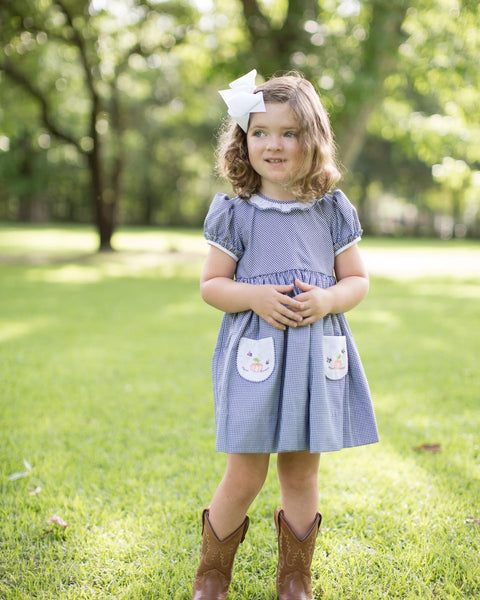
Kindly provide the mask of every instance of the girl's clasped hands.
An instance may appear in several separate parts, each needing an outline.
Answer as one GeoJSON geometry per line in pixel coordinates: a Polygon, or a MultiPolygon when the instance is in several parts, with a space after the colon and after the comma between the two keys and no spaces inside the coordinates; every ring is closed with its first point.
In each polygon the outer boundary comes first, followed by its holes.
{"type": "Polygon", "coordinates": [[[252,301],[252,310],[276,329],[284,330],[288,327],[305,326],[311,324],[332,312],[331,293],[327,290],[301,281],[296,278],[295,286],[303,291],[293,298],[286,295],[294,289],[294,284],[286,285],[265,285],[257,286],[252,301]]]}

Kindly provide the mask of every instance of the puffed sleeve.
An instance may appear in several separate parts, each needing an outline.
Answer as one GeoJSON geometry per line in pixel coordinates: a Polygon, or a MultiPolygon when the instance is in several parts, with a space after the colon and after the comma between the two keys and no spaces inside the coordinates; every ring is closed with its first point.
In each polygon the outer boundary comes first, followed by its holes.
{"type": "Polygon", "coordinates": [[[351,203],[342,191],[338,189],[334,191],[332,200],[333,216],[331,226],[332,239],[334,244],[334,252],[336,256],[360,240],[363,232],[359,220],[356,209],[351,203]]]}
{"type": "Polygon", "coordinates": [[[218,248],[230,256],[237,262],[243,256],[244,250],[235,221],[235,208],[234,203],[226,194],[216,194],[211,204],[204,223],[204,236],[209,244],[218,248]]]}

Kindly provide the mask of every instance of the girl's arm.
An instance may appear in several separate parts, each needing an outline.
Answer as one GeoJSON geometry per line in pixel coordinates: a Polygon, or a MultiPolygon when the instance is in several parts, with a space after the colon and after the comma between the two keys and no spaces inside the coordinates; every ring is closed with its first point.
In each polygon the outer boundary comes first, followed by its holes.
{"type": "Polygon", "coordinates": [[[233,258],[215,246],[211,246],[204,267],[200,282],[200,289],[202,297],[207,303],[224,312],[233,313],[252,310],[277,329],[285,330],[287,326],[294,327],[302,322],[301,310],[303,306],[301,302],[285,295],[293,289],[293,285],[254,285],[235,281],[236,263],[233,258]]]}
{"type": "Polygon", "coordinates": [[[329,314],[341,313],[349,311],[362,301],[368,293],[369,285],[369,278],[362,258],[356,244],[337,255],[334,266],[337,282],[334,286],[324,289],[296,280],[296,284],[303,292],[295,297],[305,306],[299,313],[303,318],[302,325],[308,325],[329,314]]]}

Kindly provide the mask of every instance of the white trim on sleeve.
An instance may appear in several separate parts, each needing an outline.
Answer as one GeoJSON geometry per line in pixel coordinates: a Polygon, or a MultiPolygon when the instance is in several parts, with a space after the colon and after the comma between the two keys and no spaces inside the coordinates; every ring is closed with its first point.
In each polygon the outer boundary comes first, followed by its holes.
{"type": "Polygon", "coordinates": [[[342,247],[338,250],[335,252],[335,256],[337,256],[344,251],[357,243],[361,240],[361,237],[360,236],[356,238],[351,242],[342,247]]]}
{"type": "Polygon", "coordinates": [[[217,248],[225,253],[235,260],[236,263],[240,259],[231,252],[219,244],[210,240],[207,240],[207,244],[208,244],[217,248]]]}

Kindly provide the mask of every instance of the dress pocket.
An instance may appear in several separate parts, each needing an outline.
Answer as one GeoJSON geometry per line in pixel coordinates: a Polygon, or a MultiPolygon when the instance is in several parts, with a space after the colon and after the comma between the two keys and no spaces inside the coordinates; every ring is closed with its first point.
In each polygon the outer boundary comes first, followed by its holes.
{"type": "Polygon", "coordinates": [[[272,337],[255,340],[244,337],[240,339],[237,355],[237,369],[240,375],[245,379],[252,382],[260,382],[265,380],[272,374],[275,364],[274,342],[272,337]]]}
{"type": "Polygon", "coordinates": [[[325,374],[328,379],[335,380],[343,378],[348,372],[348,356],[345,336],[323,336],[324,348],[325,374]]]}

